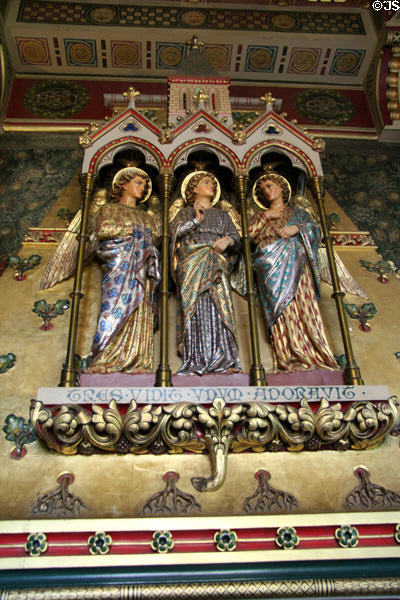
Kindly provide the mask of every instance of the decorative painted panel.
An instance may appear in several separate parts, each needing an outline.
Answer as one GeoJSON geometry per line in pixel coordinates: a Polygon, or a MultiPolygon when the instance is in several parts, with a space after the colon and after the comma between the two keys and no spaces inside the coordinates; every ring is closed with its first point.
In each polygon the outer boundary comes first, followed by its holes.
{"type": "Polygon", "coordinates": [[[20,59],[22,64],[39,65],[41,66],[46,65],[51,65],[51,61],[47,39],[45,38],[16,37],[15,39],[18,49],[20,59]]]}
{"type": "Polygon", "coordinates": [[[359,71],[365,54],[365,50],[354,50],[338,49],[335,53],[330,71],[330,75],[345,75],[356,76],[359,71]]]}
{"type": "Polygon", "coordinates": [[[275,63],[278,50],[278,46],[248,46],[247,50],[245,71],[254,71],[270,73],[274,71],[275,63]]]}
{"type": "Polygon", "coordinates": [[[96,40],[84,39],[64,39],[64,43],[67,61],[68,66],[86,66],[97,67],[97,63],[96,40]]]}
{"type": "Polygon", "coordinates": [[[361,17],[358,13],[341,12],[325,12],[273,11],[218,8],[189,8],[181,9],[169,6],[122,5],[110,7],[100,7],[95,4],[82,4],[67,2],[54,2],[39,3],[32,0],[22,0],[17,21],[28,23],[36,22],[58,24],[91,25],[110,25],[142,27],[167,27],[205,28],[221,30],[231,29],[236,30],[260,30],[264,31],[364,35],[365,31],[361,17]]]}
{"type": "Polygon", "coordinates": [[[322,51],[321,48],[293,48],[291,54],[288,69],[288,73],[309,74],[314,74],[316,73],[322,51]]]}
{"type": "Polygon", "coordinates": [[[216,70],[221,71],[226,71],[230,69],[231,58],[232,54],[232,45],[205,45],[203,52],[205,56],[210,63],[216,70]]]}
{"type": "Polygon", "coordinates": [[[185,54],[185,44],[181,43],[173,44],[175,43],[161,43],[156,43],[156,64],[157,68],[170,69],[176,69],[180,64],[185,54]]]}
{"type": "Polygon", "coordinates": [[[298,94],[295,101],[297,110],[301,116],[311,122],[328,125],[340,125],[348,122],[354,117],[354,106],[351,100],[336,90],[322,89],[312,89],[306,90],[298,94]]]}
{"type": "Polygon", "coordinates": [[[25,95],[24,100],[25,108],[37,117],[46,118],[65,118],[70,117],[84,108],[88,101],[89,95],[85,87],[78,82],[53,80],[45,80],[32,86],[25,95]]]}
{"type": "Polygon", "coordinates": [[[141,45],[139,42],[123,41],[111,41],[111,55],[112,67],[135,68],[139,68],[142,66],[141,61],[141,45]]]}

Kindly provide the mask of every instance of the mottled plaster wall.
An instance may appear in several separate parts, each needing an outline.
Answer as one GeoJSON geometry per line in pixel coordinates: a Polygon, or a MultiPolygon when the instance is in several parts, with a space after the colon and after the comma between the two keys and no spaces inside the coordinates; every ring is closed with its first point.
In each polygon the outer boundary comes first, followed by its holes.
{"type": "MultiPolygon", "coordinates": [[[[28,228],[37,226],[55,201],[59,193],[68,183],[76,172],[80,171],[82,155],[80,148],[71,149],[63,147],[31,148],[25,147],[13,148],[4,147],[4,139],[0,147],[0,260],[5,256],[18,251],[24,235],[28,228]]],[[[53,226],[63,226],[61,221],[53,226]]]]}
{"type": "Polygon", "coordinates": [[[378,247],[378,252],[384,259],[393,261],[400,269],[400,149],[390,144],[366,145],[363,153],[351,148],[351,144],[343,144],[343,149],[339,151],[333,150],[324,153],[322,162],[325,174],[327,189],[350,218],[359,229],[370,231],[378,247]]]}

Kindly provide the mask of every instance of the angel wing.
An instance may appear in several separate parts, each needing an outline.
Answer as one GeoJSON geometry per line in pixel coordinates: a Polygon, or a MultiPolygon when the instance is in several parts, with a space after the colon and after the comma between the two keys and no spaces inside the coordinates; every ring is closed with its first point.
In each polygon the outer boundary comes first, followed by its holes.
{"type": "Polygon", "coordinates": [[[314,221],[320,223],[319,215],[316,212],[313,204],[311,200],[305,196],[301,195],[302,194],[297,194],[293,200],[293,205],[301,208],[308,212],[314,221]]]}
{"type": "Polygon", "coordinates": [[[161,219],[162,211],[161,203],[159,197],[155,195],[151,195],[147,202],[147,213],[153,216],[154,218],[161,219]]]}
{"type": "MultiPolygon", "coordinates": [[[[347,293],[357,295],[364,299],[368,299],[368,296],[353,277],[335,250],[334,251],[334,255],[339,278],[342,289],[347,293]]],[[[318,249],[319,271],[320,271],[321,279],[330,285],[332,285],[331,277],[326,250],[322,245],[318,249]]]]}
{"type": "Polygon", "coordinates": [[[241,223],[241,219],[239,213],[234,208],[231,203],[226,200],[221,200],[220,203],[220,207],[228,213],[234,225],[240,236],[241,236],[242,232],[241,223]]]}
{"type": "Polygon", "coordinates": [[[170,207],[169,210],[169,222],[171,223],[179,212],[181,210],[185,207],[185,202],[183,198],[179,196],[173,203],[170,207]]]}
{"type": "MultiPolygon", "coordinates": [[[[368,299],[367,295],[350,273],[337,253],[333,250],[335,260],[339,279],[342,289],[347,293],[357,295],[364,299],[368,299]]],[[[330,285],[332,285],[331,275],[330,273],[326,250],[322,245],[318,249],[319,271],[320,271],[321,279],[330,285]]],[[[294,205],[306,210],[314,220],[318,223],[321,221],[315,211],[312,201],[306,197],[299,194],[294,197],[294,205]]]]}
{"type": "MultiPolygon", "coordinates": [[[[81,208],[71,222],[60,243],[51,257],[42,275],[39,285],[39,290],[45,290],[68,278],[73,274],[75,270],[78,248],[78,244],[77,235],[80,230],[82,213],[81,208]]],[[[93,233],[95,228],[96,215],[101,206],[107,202],[107,194],[106,190],[99,190],[94,197],[89,210],[88,231],[89,235],[93,233]]],[[[91,239],[86,245],[85,253],[86,260],[93,250],[93,244],[91,239]]]]}

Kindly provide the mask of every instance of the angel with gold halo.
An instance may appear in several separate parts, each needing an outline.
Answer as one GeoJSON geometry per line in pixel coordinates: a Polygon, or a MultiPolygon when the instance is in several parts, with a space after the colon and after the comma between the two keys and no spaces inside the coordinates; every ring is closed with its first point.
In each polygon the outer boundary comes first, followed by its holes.
{"type": "MultiPolygon", "coordinates": [[[[153,368],[153,334],[157,310],[156,293],[160,279],[159,254],[155,244],[161,234],[159,218],[138,206],[149,198],[152,188],[150,177],[141,169],[134,167],[126,167],[117,172],[112,183],[112,190],[109,202],[91,210],[91,245],[102,262],[103,272],[101,306],[92,347],[91,362],[88,371],[97,373],[120,372],[130,373],[148,371],[153,368]]],[[[59,255],[55,255],[51,260],[42,278],[41,289],[45,289],[69,275],[64,272],[54,275],[55,267],[63,262],[59,255]]],[[[68,236],[76,237],[73,232],[77,225],[72,222],[66,240],[61,241],[59,254],[72,246],[68,236]]]]}
{"type": "Polygon", "coordinates": [[[253,259],[261,302],[268,333],[272,346],[274,361],[274,371],[304,371],[318,368],[337,369],[338,367],[328,343],[318,305],[320,277],[318,267],[318,252],[321,236],[320,228],[307,212],[301,208],[290,206],[291,187],[288,181],[280,175],[274,173],[261,176],[253,186],[253,196],[255,201],[263,210],[250,216],[249,221],[249,234],[257,246],[253,259]]]}
{"type": "Polygon", "coordinates": [[[220,184],[213,174],[204,171],[190,173],[184,180],[181,189],[182,197],[173,204],[170,211],[171,227],[171,269],[177,285],[178,316],[177,333],[178,352],[184,358],[178,374],[193,374],[218,373],[230,371],[237,371],[241,369],[229,278],[240,251],[240,235],[232,219],[226,210],[215,206],[220,196],[220,184]]]}

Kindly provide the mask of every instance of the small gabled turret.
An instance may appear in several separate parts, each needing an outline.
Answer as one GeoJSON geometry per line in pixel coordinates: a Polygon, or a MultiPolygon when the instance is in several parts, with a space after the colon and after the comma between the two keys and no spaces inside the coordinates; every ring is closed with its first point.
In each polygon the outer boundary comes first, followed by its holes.
{"type": "Polygon", "coordinates": [[[187,43],[188,51],[175,75],[169,78],[168,121],[172,124],[178,124],[192,115],[201,110],[209,113],[229,127],[232,123],[232,117],[229,93],[230,79],[223,79],[209,62],[202,52],[203,43],[199,41],[198,37],[195,33],[187,43]]]}

